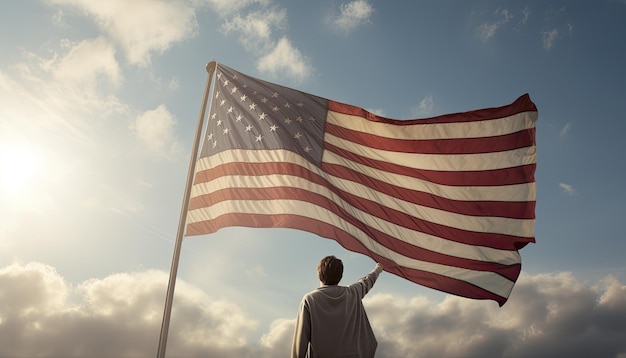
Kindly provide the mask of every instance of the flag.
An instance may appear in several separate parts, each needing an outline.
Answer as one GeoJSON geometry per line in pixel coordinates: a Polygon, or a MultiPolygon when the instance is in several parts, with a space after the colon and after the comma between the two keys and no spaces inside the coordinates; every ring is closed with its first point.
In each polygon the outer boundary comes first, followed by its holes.
{"type": "Polygon", "coordinates": [[[398,120],[383,118],[358,107],[341,103],[254,78],[218,63],[207,126],[191,189],[185,236],[207,234],[229,226],[300,229],[334,240],[348,250],[364,254],[383,264],[386,271],[427,287],[472,299],[492,299],[504,305],[522,269],[518,250],[534,240],[534,214],[536,190],[534,175],[536,165],[535,128],[537,109],[527,94],[509,105],[424,119],[398,120]]]}

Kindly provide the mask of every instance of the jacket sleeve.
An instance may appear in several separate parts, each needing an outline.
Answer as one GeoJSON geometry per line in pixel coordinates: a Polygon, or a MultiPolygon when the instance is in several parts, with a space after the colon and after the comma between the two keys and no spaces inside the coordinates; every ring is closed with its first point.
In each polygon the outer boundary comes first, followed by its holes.
{"type": "Polygon", "coordinates": [[[364,297],[374,285],[379,275],[382,270],[382,266],[377,265],[374,270],[373,270],[368,274],[360,279],[355,283],[349,286],[349,288],[357,293],[360,298],[364,297]]]}
{"type": "Polygon", "coordinates": [[[291,358],[306,358],[310,340],[311,331],[310,316],[310,312],[304,298],[301,303],[296,322],[291,351],[291,358]]]}

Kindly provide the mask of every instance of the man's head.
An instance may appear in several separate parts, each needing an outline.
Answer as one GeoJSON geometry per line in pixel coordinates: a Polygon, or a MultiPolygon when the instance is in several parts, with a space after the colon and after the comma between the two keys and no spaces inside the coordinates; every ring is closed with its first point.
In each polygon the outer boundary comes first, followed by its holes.
{"type": "Polygon", "coordinates": [[[343,265],[342,261],[334,256],[327,256],[320,261],[318,265],[318,276],[321,283],[325,285],[337,285],[342,278],[343,270],[343,265]]]}

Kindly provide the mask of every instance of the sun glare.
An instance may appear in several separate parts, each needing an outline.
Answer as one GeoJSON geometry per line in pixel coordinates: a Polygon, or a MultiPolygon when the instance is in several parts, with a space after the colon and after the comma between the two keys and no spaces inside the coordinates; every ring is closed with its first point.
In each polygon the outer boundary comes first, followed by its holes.
{"type": "Polygon", "coordinates": [[[30,186],[35,184],[36,178],[41,167],[41,163],[38,157],[34,151],[22,145],[12,144],[0,145],[0,187],[3,201],[7,199],[11,199],[24,194],[28,191],[30,186]]]}

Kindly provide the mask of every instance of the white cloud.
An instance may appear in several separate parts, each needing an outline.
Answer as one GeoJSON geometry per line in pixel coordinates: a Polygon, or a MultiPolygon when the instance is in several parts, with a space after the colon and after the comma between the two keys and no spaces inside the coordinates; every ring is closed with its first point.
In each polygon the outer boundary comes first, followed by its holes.
{"type": "Polygon", "coordinates": [[[559,183],[559,187],[563,190],[564,193],[569,195],[572,196],[576,195],[577,192],[576,191],[572,185],[564,183],[559,183]]]}
{"type": "Polygon", "coordinates": [[[326,20],[337,28],[344,31],[351,31],[360,26],[370,23],[370,19],[374,11],[373,7],[367,0],[357,0],[350,2],[341,4],[339,14],[331,16],[326,20]]]}
{"type": "Polygon", "coordinates": [[[569,132],[571,129],[571,122],[567,122],[564,127],[561,129],[560,134],[561,137],[565,137],[569,132]]]}
{"type": "Polygon", "coordinates": [[[477,29],[479,37],[485,42],[486,42],[493,38],[498,30],[512,19],[513,15],[506,9],[498,9],[494,13],[499,19],[494,22],[487,22],[480,25],[477,29]]]}
{"type": "Polygon", "coordinates": [[[312,71],[311,67],[307,63],[307,61],[297,48],[296,49],[286,37],[282,37],[273,49],[259,60],[257,67],[262,72],[268,72],[274,75],[281,73],[285,73],[298,81],[302,81],[308,77],[312,71]]]}
{"type": "Polygon", "coordinates": [[[131,123],[130,127],[137,137],[140,142],[153,154],[160,158],[164,158],[173,159],[181,152],[182,146],[175,134],[176,121],[165,105],[159,105],[156,109],[147,111],[136,117],[133,123],[131,123]]]}
{"type": "Polygon", "coordinates": [[[542,32],[542,39],[543,47],[547,49],[549,49],[553,47],[555,42],[559,36],[559,32],[555,27],[553,30],[547,31],[542,32]]]}
{"type": "Polygon", "coordinates": [[[227,20],[222,26],[222,30],[227,34],[233,32],[239,33],[239,42],[243,44],[247,51],[254,52],[261,52],[270,47],[273,40],[273,33],[277,30],[285,30],[287,18],[285,10],[279,10],[273,9],[271,10],[266,10],[250,11],[243,17],[238,14],[234,16],[231,20],[227,20]]]}
{"type": "MultiPolygon", "coordinates": [[[[521,275],[508,302],[501,309],[492,301],[478,301],[449,296],[438,302],[419,296],[408,298],[374,291],[367,296],[364,303],[379,343],[377,357],[385,358],[414,356],[435,357],[575,357],[615,357],[626,352],[626,286],[610,276],[592,286],[583,283],[570,273],[564,273],[521,275]]],[[[152,270],[116,274],[100,279],[91,279],[73,287],[52,267],[37,262],[24,265],[14,264],[0,269],[0,356],[77,357],[141,357],[153,355],[156,350],[168,278],[165,272],[152,270]]],[[[288,355],[296,317],[275,319],[258,341],[251,341],[246,337],[259,329],[259,324],[250,313],[224,299],[213,298],[183,280],[178,279],[168,335],[168,357],[276,357],[288,355]]]]}
{"type": "Polygon", "coordinates": [[[522,16],[522,24],[526,24],[530,16],[531,12],[527,5],[521,10],[522,16]]]}
{"type": "Polygon", "coordinates": [[[427,116],[431,114],[434,106],[434,102],[433,97],[429,95],[430,96],[426,96],[419,102],[417,107],[413,109],[412,114],[412,115],[416,117],[427,116]]]}
{"type": "Polygon", "coordinates": [[[101,1],[79,0],[50,0],[51,4],[72,6],[76,7],[93,17],[97,25],[117,44],[122,47],[130,64],[146,65],[150,63],[152,53],[162,53],[168,49],[175,43],[194,36],[197,32],[197,26],[194,9],[182,1],[171,2],[156,0],[135,0],[131,1],[117,0],[101,1]]]}
{"type": "Polygon", "coordinates": [[[214,11],[222,16],[225,16],[241,10],[249,6],[254,4],[258,4],[264,6],[268,5],[272,0],[194,0],[193,2],[199,5],[208,4],[214,11]]]}

